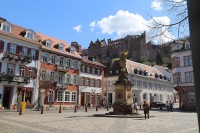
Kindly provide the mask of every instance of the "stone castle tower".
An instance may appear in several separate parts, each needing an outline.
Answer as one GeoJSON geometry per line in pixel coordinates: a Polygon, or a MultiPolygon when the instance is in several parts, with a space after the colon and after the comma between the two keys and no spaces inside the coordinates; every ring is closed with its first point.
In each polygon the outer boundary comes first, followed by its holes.
{"type": "Polygon", "coordinates": [[[141,56],[147,57],[146,37],[146,34],[145,32],[140,35],[128,35],[125,37],[120,39],[114,40],[109,39],[107,40],[108,44],[107,45],[105,39],[100,41],[97,39],[95,42],[91,41],[89,46],[87,50],[88,56],[91,57],[96,56],[94,57],[101,58],[115,58],[119,57],[121,52],[126,51],[128,51],[128,58],[131,58],[132,60],[139,61],[141,56]]]}

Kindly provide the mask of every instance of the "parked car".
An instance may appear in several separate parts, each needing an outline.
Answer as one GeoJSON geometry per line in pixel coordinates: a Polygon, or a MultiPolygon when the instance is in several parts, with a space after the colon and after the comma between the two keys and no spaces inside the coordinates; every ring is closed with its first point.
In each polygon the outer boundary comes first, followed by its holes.
{"type": "Polygon", "coordinates": [[[155,108],[159,108],[161,110],[165,107],[165,103],[159,102],[152,102],[150,105],[150,109],[155,108]]]}

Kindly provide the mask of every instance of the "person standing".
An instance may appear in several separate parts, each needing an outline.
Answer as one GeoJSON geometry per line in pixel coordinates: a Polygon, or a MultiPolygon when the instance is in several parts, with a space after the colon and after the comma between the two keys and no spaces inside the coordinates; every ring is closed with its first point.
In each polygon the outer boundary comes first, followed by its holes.
{"type": "Polygon", "coordinates": [[[19,91],[17,95],[17,112],[19,112],[21,107],[22,98],[21,91],[19,91]]]}
{"type": "Polygon", "coordinates": [[[145,120],[147,115],[149,120],[149,106],[146,101],[144,101],[143,106],[145,118],[145,120]]]}

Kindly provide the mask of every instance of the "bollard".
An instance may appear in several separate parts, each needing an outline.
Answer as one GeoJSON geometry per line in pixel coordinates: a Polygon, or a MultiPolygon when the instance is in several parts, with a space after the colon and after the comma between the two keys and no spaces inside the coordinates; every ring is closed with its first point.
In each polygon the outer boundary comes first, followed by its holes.
{"type": "Polygon", "coordinates": [[[22,106],[20,106],[19,116],[20,115],[22,115],[22,106]]]}
{"type": "Polygon", "coordinates": [[[87,112],[87,106],[85,106],[85,112],[87,112]]]}
{"type": "Polygon", "coordinates": [[[77,106],[75,106],[74,112],[77,112],[77,106]]]}
{"type": "Polygon", "coordinates": [[[61,105],[59,108],[59,113],[61,113],[61,105]]]}
{"type": "Polygon", "coordinates": [[[41,109],[41,114],[43,114],[44,109],[43,105],[41,109]]]}
{"type": "Polygon", "coordinates": [[[109,111],[109,106],[107,106],[107,111],[109,111]]]}
{"type": "Polygon", "coordinates": [[[96,111],[98,111],[98,106],[96,106],[96,111]]]}

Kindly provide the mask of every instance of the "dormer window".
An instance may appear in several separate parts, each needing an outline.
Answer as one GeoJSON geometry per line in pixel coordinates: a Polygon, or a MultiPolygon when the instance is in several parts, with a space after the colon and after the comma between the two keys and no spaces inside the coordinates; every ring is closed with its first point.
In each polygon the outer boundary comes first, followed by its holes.
{"type": "Polygon", "coordinates": [[[179,45],[176,45],[176,50],[179,50],[179,45]]]}
{"type": "Polygon", "coordinates": [[[33,34],[31,33],[27,33],[27,38],[32,39],[33,39],[33,34]]]}
{"type": "Polygon", "coordinates": [[[46,47],[51,48],[52,41],[50,40],[46,40],[46,47]]]}
{"type": "Polygon", "coordinates": [[[26,38],[34,40],[32,39],[34,39],[34,35],[32,30],[27,30],[26,33],[26,37],[25,35],[26,38]]]}
{"type": "Polygon", "coordinates": [[[190,44],[188,43],[186,44],[185,45],[185,49],[190,49],[190,44]]]}
{"type": "Polygon", "coordinates": [[[7,22],[3,22],[2,24],[1,22],[1,28],[0,29],[6,32],[11,32],[11,24],[7,22]]]}
{"type": "Polygon", "coordinates": [[[10,32],[10,26],[7,25],[3,25],[3,31],[10,32]]]}
{"type": "Polygon", "coordinates": [[[74,54],[76,50],[76,48],[75,47],[71,47],[70,49],[70,53],[74,54]]]}
{"type": "Polygon", "coordinates": [[[64,51],[64,45],[63,44],[59,44],[58,46],[58,50],[63,51],[64,51]]]}

